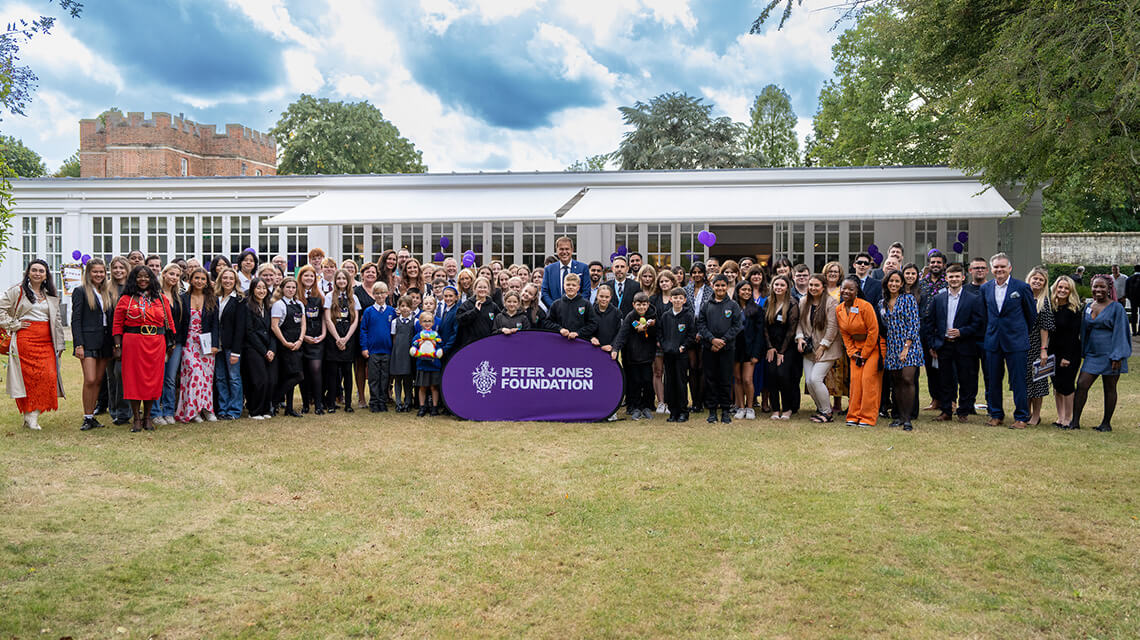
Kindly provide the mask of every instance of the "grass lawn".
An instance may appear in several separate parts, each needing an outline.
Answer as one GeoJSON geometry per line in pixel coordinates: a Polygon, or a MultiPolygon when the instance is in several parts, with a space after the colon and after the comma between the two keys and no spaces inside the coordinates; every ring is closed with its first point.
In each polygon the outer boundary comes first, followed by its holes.
{"type": "MultiPolygon", "coordinates": [[[[429,636],[891,638],[1136,638],[1140,630],[1140,372],[1124,376],[1115,433],[1063,432],[1044,426],[1023,431],[920,420],[914,433],[762,419],[719,425],[624,421],[598,424],[472,423],[388,413],[171,426],[138,435],[116,427],[81,433],[78,365],[67,357],[68,394],[60,412],[41,418],[42,433],[23,429],[12,400],[0,401],[0,638],[164,638],[429,636]]],[[[1099,385],[1084,423],[1092,427],[1100,418],[1099,385]]]]}

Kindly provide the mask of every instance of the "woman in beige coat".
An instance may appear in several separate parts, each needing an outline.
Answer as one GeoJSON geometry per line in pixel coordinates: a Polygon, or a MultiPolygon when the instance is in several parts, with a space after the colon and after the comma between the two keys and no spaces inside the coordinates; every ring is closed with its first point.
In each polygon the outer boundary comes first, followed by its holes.
{"type": "Polygon", "coordinates": [[[839,358],[844,356],[843,343],[839,336],[838,323],[836,312],[837,301],[828,294],[823,276],[816,274],[809,279],[807,291],[799,303],[799,324],[796,336],[798,350],[804,355],[804,372],[807,388],[817,407],[817,413],[810,418],[814,422],[821,423],[834,421],[829,393],[824,378],[839,358]]]}
{"type": "Polygon", "coordinates": [[[22,283],[7,290],[0,298],[0,326],[12,334],[7,371],[7,392],[14,398],[28,428],[39,431],[38,417],[41,412],[57,410],[59,397],[64,397],[60,364],[60,358],[65,346],[65,335],[60,315],[60,301],[46,261],[38,259],[29,262],[22,283]]]}

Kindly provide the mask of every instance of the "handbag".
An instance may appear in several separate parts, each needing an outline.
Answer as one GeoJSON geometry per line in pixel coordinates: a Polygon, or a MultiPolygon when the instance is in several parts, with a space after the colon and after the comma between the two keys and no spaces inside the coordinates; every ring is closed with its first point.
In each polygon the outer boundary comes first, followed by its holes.
{"type": "MultiPolygon", "coordinates": [[[[12,338],[12,333],[6,329],[0,329],[0,353],[7,354],[10,350],[12,338]]],[[[18,300],[14,310],[18,310],[19,305],[22,301],[23,287],[21,287],[18,300]]]]}

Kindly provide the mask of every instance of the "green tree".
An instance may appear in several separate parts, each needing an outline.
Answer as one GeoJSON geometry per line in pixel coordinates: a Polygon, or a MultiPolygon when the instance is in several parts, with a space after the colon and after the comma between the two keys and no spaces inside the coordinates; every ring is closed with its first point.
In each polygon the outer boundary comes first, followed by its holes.
{"type": "Polygon", "coordinates": [[[618,107],[626,124],[633,126],[633,130],[626,133],[614,155],[623,170],[656,169],[683,169],[738,168],[758,165],[756,157],[743,148],[744,126],[726,117],[713,118],[711,114],[713,106],[687,94],[674,92],[660,95],[645,103],[638,101],[631,107],[618,107]]]}
{"type": "MultiPolygon", "coordinates": [[[[35,90],[37,78],[30,66],[19,64],[21,47],[34,37],[48,34],[55,23],[55,17],[41,15],[37,18],[21,18],[8,21],[4,30],[0,32],[0,122],[4,113],[23,115],[26,106],[35,90]]],[[[0,262],[6,255],[11,235],[12,203],[11,187],[8,177],[16,175],[16,171],[5,162],[4,154],[0,154],[0,262]]],[[[79,18],[83,5],[75,0],[58,0],[59,8],[74,18],[79,18]]]]}
{"type": "Polygon", "coordinates": [[[57,171],[53,175],[53,177],[80,177],[81,173],[81,167],[78,150],[65,160],[57,171]]]}
{"type": "Polygon", "coordinates": [[[47,169],[40,155],[25,146],[22,141],[10,136],[0,136],[0,155],[13,177],[28,177],[33,178],[47,175],[47,169]]]}
{"type": "Polygon", "coordinates": [[[610,154],[600,154],[589,156],[584,160],[577,160],[566,168],[567,172],[575,172],[604,171],[611,156],[610,154]]]}
{"type": "Polygon", "coordinates": [[[930,86],[917,80],[908,65],[916,54],[911,43],[899,28],[900,17],[885,6],[861,13],[854,27],[844,32],[832,49],[836,77],[825,83],[819,98],[819,109],[813,119],[812,143],[807,153],[810,164],[818,166],[856,166],[942,164],[948,163],[955,122],[945,105],[953,86],[930,86]]]}
{"type": "Polygon", "coordinates": [[[762,160],[760,166],[777,167],[795,166],[800,164],[798,139],[795,129],[797,121],[788,93],[777,85],[769,84],[762,89],[755,99],[751,111],[751,123],[745,137],[745,149],[762,160]]]}
{"type": "Polygon", "coordinates": [[[299,99],[290,105],[270,132],[281,146],[278,174],[356,174],[379,173],[419,173],[428,170],[422,161],[422,155],[411,142],[401,136],[397,127],[383,117],[381,111],[367,102],[348,103],[317,99],[309,95],[301,95],[299,99]]]}

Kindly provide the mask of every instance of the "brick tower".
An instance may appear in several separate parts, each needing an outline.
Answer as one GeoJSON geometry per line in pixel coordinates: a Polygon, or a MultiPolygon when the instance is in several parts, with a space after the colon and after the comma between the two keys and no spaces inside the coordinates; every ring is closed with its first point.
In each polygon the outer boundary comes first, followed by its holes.
{"type": "Polygon", "coordinates": [[[149,120],[140,112],[128,112],[125,118],[120,111],[108,111],[99,118],[80,120],[80,149],[81,177],[147,177],[276,175],[276,146],[272,137],[239,124],[225,124],[225,133],[217,133],[214,125],[199,124],[183,118],[181,114],[174,119],[168,113],[154,112],[149,120]]]}

